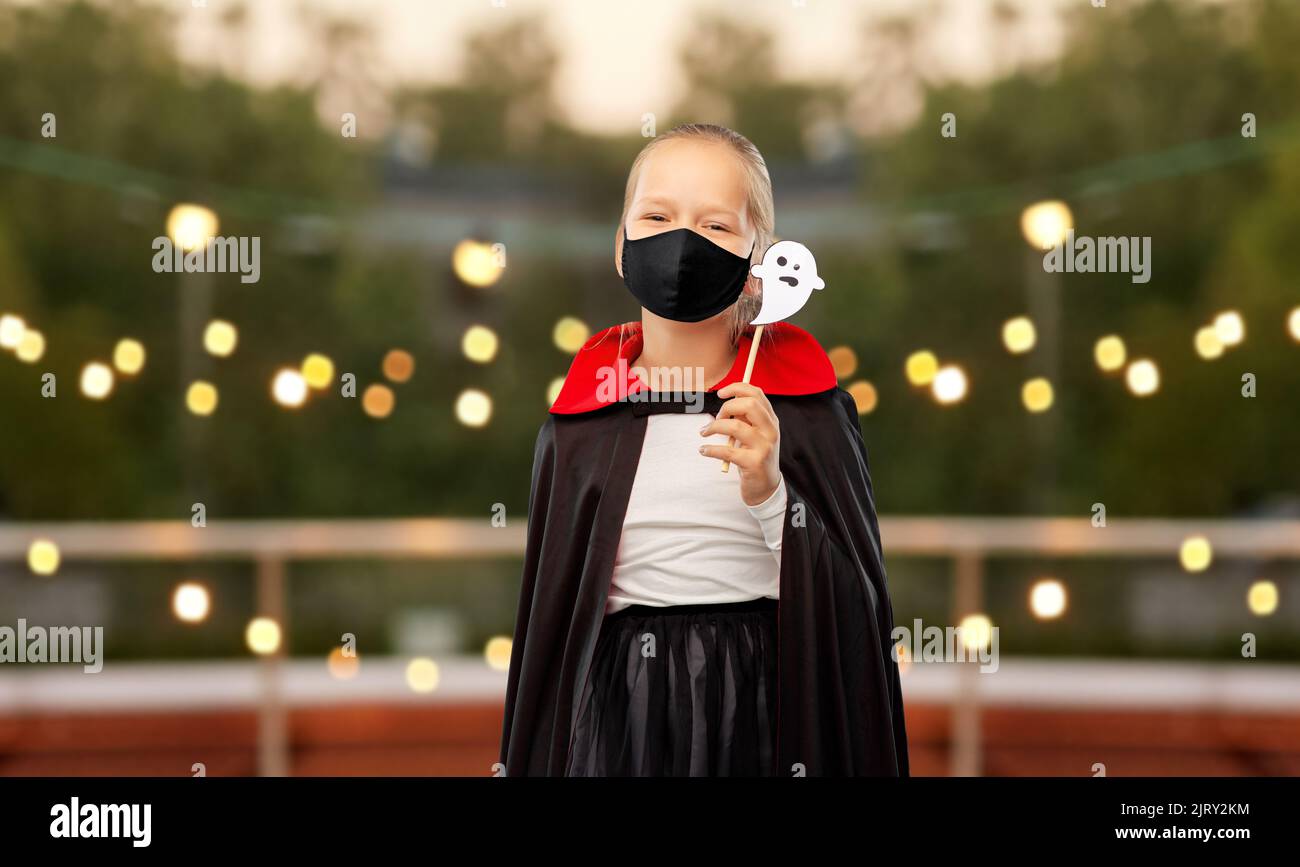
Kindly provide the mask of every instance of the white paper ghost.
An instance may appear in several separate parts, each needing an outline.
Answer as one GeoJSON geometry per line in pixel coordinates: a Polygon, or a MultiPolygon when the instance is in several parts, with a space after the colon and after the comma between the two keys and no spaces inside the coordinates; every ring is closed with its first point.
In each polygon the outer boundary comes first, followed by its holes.
{"type": "Polygon", "coordinates": [[[762,306],[757,317],[751,322],[755,325],[770,324],[787,318],[802,308],[814,289],[823,289],[826,283],[818,276],[816,262],[811,251],[798,241],[781,240],[767,248],[762,261],[752,266],[751,273],[763,282],[762,306]]]}

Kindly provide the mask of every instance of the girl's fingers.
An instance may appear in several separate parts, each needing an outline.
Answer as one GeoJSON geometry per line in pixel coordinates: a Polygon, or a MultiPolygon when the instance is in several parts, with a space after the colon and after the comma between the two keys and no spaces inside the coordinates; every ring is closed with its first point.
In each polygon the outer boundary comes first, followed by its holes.
{"type": "Polygon", "coordinates": [[[721,418],[712,421],[702,429],[701,436],[707,436],[711,434],[725,434],[734,438],[749,447],[756,447],[769,441],[769,435],[760,428],[739,420],[721,418]]]}
{"type": "Polygon", "coordinates": [[[753,450],[733,447],[724,445],[702,445],[699,452],[704,456],[725,460],[747,470],[755,469],[755,459],[753,450]]]}
{"type": "Polygon", "coordinates": [[[740,418],[753,425],[763,428],[770,433],[778,429],[774,415],[767,411],[765,407],[752,397],[736,397],[723,404],[719,409],[718,418],[740,418]]]}

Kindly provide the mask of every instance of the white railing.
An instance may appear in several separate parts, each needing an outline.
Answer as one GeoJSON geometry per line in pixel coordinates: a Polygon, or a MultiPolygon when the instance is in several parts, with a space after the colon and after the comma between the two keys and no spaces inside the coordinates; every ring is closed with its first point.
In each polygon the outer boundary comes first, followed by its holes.
{"type": "MultiPolygon", "coordinates": [[[[187,521],[0,523],[0,561],[23,560],[33,539],[45,537],[56,541],[63,561],[194,561],[212,558],[248,560],[256,564],[258,613],[279,620],[284,635],[278,652],[260,659],[259,773],[282,777],[288,770],[287,707],[283,674],[289,622],[286,600],[286,565],[292,561],[358,558],[425,560],[522,556],[526,531],[523,523],[497,528],[485,520],[448,519],[222,520],[198,529],[187,521]]],[[[1300,520],[1203,520],[1119,519],[1095,528],[1089,518],[886,517],[879,520],[886,558],[933,555],[953,560],[952,623],[983,608],[983,561],[990,556],[1086,557],[1107,556],[1166,559],[1176,564],[1181,542],[1190,535],[1206,536],[1217,559],[1252,558],[1300,559],[1300,520]]],[[[980,678],[977,662],[960,664],[952,699],[952,774],[977,775],[980,771],[980,678]]]]}

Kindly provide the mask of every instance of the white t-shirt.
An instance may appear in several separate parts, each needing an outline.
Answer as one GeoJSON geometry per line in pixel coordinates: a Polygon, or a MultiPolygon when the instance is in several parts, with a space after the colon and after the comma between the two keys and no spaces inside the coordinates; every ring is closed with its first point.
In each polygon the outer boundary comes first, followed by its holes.
{"type": "Polygon", "coordinates": [[[751,508],[740,497],[738,468],[723,474],[720,460],[698,453],[700,444],[728,444],[727,434],[699,435],[700,429],[714,419],[713,414],[672,412],[648,414],[645,438],[629,500],[606,607],[607,614],[632,604],[665,605],[736,602],[765,597],[778,599],[781,545],[786,506],[784,478],[768,500],[751,508]]]}

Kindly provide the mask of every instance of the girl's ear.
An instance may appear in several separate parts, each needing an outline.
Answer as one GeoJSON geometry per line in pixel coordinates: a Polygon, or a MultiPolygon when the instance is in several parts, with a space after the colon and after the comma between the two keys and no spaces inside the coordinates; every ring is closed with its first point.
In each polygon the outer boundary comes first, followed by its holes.
{"type": "Polygon", "coordinates": [[[622,228],[621,226],[616,229],[614,251],[614,262],[616,270],[620,277],[623,277],[621,262],[622,258],[623,236],[622,228]]]}

